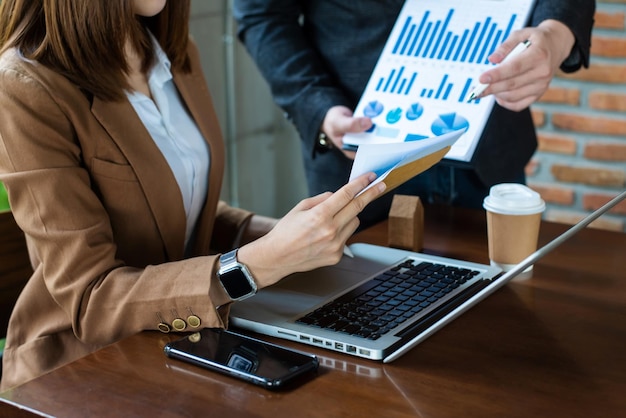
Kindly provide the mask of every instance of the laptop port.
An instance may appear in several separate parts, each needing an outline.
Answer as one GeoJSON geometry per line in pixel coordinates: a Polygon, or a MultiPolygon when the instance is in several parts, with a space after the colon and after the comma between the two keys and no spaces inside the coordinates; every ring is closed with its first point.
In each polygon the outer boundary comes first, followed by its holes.
{"type": "Polygon", "coordinates": [[[355,346],[348,345],[347,348],[347,352],[350,353],[356,353],[357,350],[355,346]]]}
{"type": "Polygon", "coordinates": [[[334,346],[335,348],[335,349],[343,351],[344,347],[345,346],[341,343],[336,342],[334,346]]]}

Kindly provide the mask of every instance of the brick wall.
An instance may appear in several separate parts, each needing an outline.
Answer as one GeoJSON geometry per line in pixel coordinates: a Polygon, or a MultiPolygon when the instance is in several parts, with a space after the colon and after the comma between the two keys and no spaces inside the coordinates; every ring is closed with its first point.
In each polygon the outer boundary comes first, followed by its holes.
{"type": "MultiPolygon", "coordinates": [[[[528,184],[542,195],[548,206],[544,218],[548,220],[572,224],[611,199],[626,188],[626,0],[598,0],[593,33],[590,68],[571,74],[559,74],[541,100],[532,107],[533,114],[539,137],[539,149],[527,167],[528,184]]],[[[597,228],[626,232],[626,200],[590,225],[597,228]]]]}

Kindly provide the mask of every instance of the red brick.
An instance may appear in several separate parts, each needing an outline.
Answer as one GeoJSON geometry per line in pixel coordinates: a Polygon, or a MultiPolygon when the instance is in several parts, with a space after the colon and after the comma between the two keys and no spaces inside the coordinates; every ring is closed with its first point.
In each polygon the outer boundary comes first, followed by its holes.
{"type": "Polygon", "coordinates": [[[626,161],[626,143],[622,144],[597,141],[592,141],[585,145],[584,155],[587,159],[606,161],[626,161]]]}
{"type": "Polygon", "coordinates": [[[533,109],[532,108],[531,113],[534,124],[536,127],[540,127],[545,126],[546,120],[546,116],[544,111],[533,109]]]}
{"type": "Polygon", "coordinates": [[[539,102],[544,103],[569,104],[567,105],[580,105],[580,90],[576,89],[560,88],[554,87],[550,87],[539,100],[539,102]]]}
{"type": "MultiPolygon", "coordinates": [[[[610,195],[595,193],[586,193],[583,197],[582,205],[583,209],[591,211],[595,210],[599,208],[608,202],[612,199],[618,195],[610,195]]],[[[611,213],[622,215],[626,215],[626,201],[623,200],[608,211],[611,213]]]]}
{"type": "Polygon", "coordinates": [[[622,58],[626,57],[626,39],[614,37],[608,37],[594,36],[592,40],[591,49],[591,54],[595,56],[614,58],[622,58]]]}
{"type": "Polygon", "coordinates": [[[594,17],[595,21],[594,23],[594,27],[600,29],[625,29],[625,21],[626,21],[624,13],[610,13],[601,11],[597,11],[594,17]]]}
{"type": "Polygon", "coordinates": [[[582,69],[574,73],[567,73],[559,72],[557,77],[573,80],[581,81],[598,82],[610,84],[619,84],[626,83],[626,65],[619,65],[603,64],[595,62],[587,69],[582,69]]]}
{"type": "Polygon", "coordinates": [[[594,109],[601,110],[617,111],[626,112],[626,94],[620,94],[597,91],[592,91],[589,95],[588,102],[589,100],[589,106],[594,109]]]}
{"type": "Polygon", "coordinates": [[[543,133],[538,133],[538,151],[557,153],[571,155],[575,155],[577,150],[577,143],[573,138],[565,136],[555,135],[543,133]]]}
{"type": "Polygon", "coordinates": [[[554,164],[551,168],[551,172],[558,181],[571,183],[575,183],[599,186],[616,187],[624,187],[626,184],[626,172],[618,170],[612,170],[603,168],[583,167],[577,167],[558,164],[554,164]]]}
{"type": "MultiPolygon", "coordinates": [[[[576,212],[574,212],[555,210],[548,210],[544,215],[544,219],[548,221],[556,222],[573,225],[583,219],[587,215],[576,212]]],[[[613,217],[600,217],[591,223],[588,227],[593,228],[619,232],[624,232],[624,221],[613,217]]]]}
{"type": "Polygon", "coordinates": [[[535,176],[539,169],[541,164],[539,160],[535,158],[532,158],[528,163],[525,168],[525,176],[530,177],[535,176]]]}
{"type": "Polygon", "coordinates": [[[608,135],[618,135],[622,136],[626,135],[626,118],[620,118],[596,117],[577,114],[559,113],[552,114],[552,123],[555,127],[566,130],[579,132],[603,134],[608,135]]]}
{"type": "Polygon", "coordinates": [[[575,194],[573,190],[567,188],[561,187],[554,185],[541,185],[529,182],[529,187],[531,188],[541,195],[541,196],[546,203],[551,203],[570,206],[573,205],[574,201],[575,194]]]}

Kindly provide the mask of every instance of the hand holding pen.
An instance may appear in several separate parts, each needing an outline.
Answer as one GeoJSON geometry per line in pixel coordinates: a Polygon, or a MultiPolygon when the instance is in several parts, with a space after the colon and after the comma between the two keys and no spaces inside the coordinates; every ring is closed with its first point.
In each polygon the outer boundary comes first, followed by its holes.
{"type": "MultiPolygon", "coordinates": [[[[504,63],[511,59],[515,58],[528,48],[531,44],[530,40],[526,40],[521,42],[504,58],[500,64],[504,63]]],[[[471,102],[473,100],[478,99],[483,92],[489,87],[489,84],[480,83],[472,89],[469,95],[467,102],[471,102]]]]}

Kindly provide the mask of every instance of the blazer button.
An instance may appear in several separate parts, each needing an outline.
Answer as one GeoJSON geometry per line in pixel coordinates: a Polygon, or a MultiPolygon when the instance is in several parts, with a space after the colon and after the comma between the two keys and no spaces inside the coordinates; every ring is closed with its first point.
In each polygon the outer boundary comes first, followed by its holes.
{"type": "Polygon", "coordinates": [[[163,322],[160,322],[157,326],[157,327],[161,332],[165,333],[169,333],[170,331],[170,326],[167,324],[163,322]]]}
{"type": "Polygon", "coordinates": [[[201,322],[200,318],[193,313],[190,307],[186,308],[189,312],[189,316],[187,318],[187,323],[190,327],[195,328],[201,327],[200,326],[201,322]]]}
{"type": "Polygon", "coordinates": [[[157,325],[157,329],[162,332],[165,333],[169,333],[171,329],[169,325],[165,322],[161,316],[160,312],[157,312],[156,314],[159,320],[159,322],[157,325]]]}
{"type": "Polygon", "coordinates": [[[186,328],[187,324],[186,323],[183,319],[179,318],[177,318],[172,321],[172,327],[177,331],[182,331],[186,328]]]}
{"type": "Polygon", "coordinates": [[[187,321],[188,325],[193,328],[197,328],[200,326],[201,322],[200,318],[198,316],[194,315],[190,315],[189,317],[188,315],[187,321]]]}

